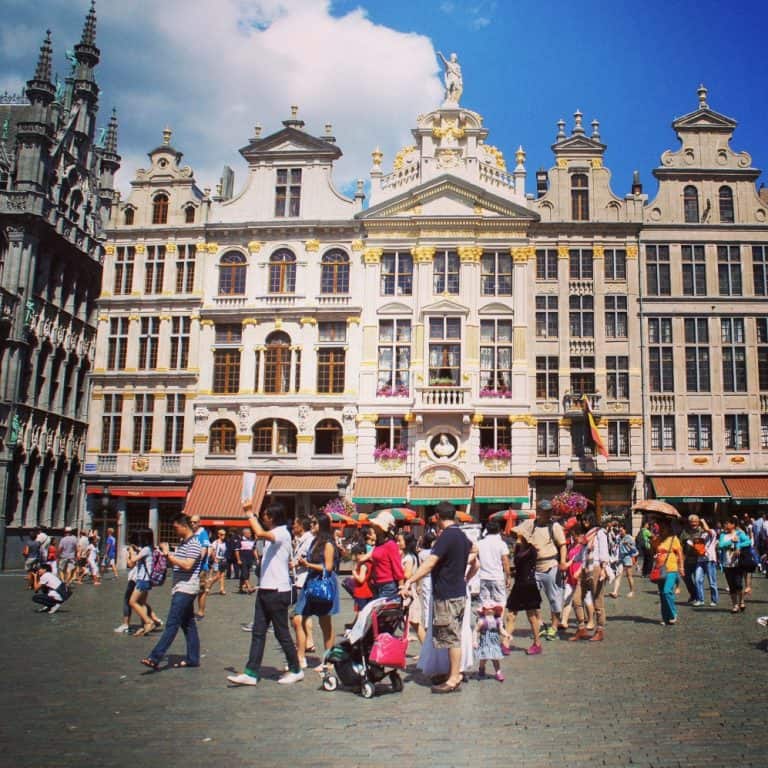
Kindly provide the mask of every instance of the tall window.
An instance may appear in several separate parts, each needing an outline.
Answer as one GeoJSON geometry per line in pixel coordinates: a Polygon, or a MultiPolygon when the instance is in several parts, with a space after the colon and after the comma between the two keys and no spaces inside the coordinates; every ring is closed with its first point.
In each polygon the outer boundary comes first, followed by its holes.
{"type": "Polygon", "coordinates": [[[279,168],[276,174],[275,201],[275,217],[279,218],[286,217],[298,217],[300,213],[300,208],[302,173],[301,168],[279,168]]]}
{"type": "Polygon", "coordinates": [[[733,194],[732,189],[728,186],[721,186],[718,193],[720,221],[722,223],[734,223],[734,213],[733,194]]]}
{"type": "Polygon", "coordinates": [[[749,440],[749,419],[748,414],[726,414],[724,417],[724,440],[726,450],[748,450],[750,445],[749,440]]]}
{"type": "Polygon", "coordinates": [[[768,449],[768,415],[764,414],[761,414],[760,419],[760,446],[762,450],[768,449]]]}
{"type": "Polygon", "coordinates": [[[747,368],[744,323],[744,318],[721,318],[722,363],[723,367],[723,388],[725,392],[747,392],[747,368]]]}
{"type": "Polygon", "coordinates": [[[212,455],[233,455],[236,451],[236,432],[234,424],[228,420],[224,419],[218,419],[211,425],[209,437],[209,453],[212,455]]]}
{"type": "Polygon", "coordinates": [[[558,276],[558,254],[557,249],[536,249],[536,280],[556,280],[558,276]]]}
{"type": "Polygon", "coordinates": [[[114,295],[126,295],[131,293],[133,284],[133,279],[135,260],[135,248],[132,246],[117,246],[116,251],[113,292],[114,295]]]}
{"type": "Polygon", "coordinates": [[[674,392],[674,387],[672,318],[650,318],[648,322],[649,384],[650,392],[674,392]]]}
{"type": "Polygon", "coordinates": [[[752,252],[754,291],[755,295],[760,296],[768,296],[768,246],[762,245],[752,245],[752,252]]]}
{"type": "Polygon", "coordinates": [[[222,255],[219,264],[219,279],[218,292],[219,296],[241,295],[245,294],[247,268],[245,255],[232,250],[222,255]]]}
{"type": "Polygon", "coordinates": [[[409,253],[397,252],[383,253],[381,258],[380,291],[382,296],[412,296],[413,268],[413,258],[409,253]]]}
{"type": "Polygon", "coordinates": [[[507,417],[485,417],[481,423],[479,428],[480,440],[480,448],[488,450],[511,449],[511,426],[507,417]]]}
{"type": "Polygon", "coordinates": [[[630,454],[630,426],[628,420],[612,420],[608,422],[608,431],[607,450],[609,456],[620,457],[628,457],[630,454]]]}
{"type": "Polygon", "coordinates": [[[705,250],[704,245],[682,245],[682,272],[683,294],[687,296],[703,296],[707,295],[706,273],[705,250]]]}
{"type": "Polygon", "coordinates": [[[160,331],[160,321],[158,317],[141,317],[141,335],[139,341],[139,355],[138,368],[141,370],[153,370],[157,368],[158,351],[160,331]]]}
{"type": "Polygon", "coordinates": [[[619,294],[617,295],[606,295],[604,299],[605,305],[605,334],[607,338],[627,338],[628,332],[627,296],[619,294]]]}
{"type": "Polygon", "coordinates": [[[216,340],[216,348],[214,352],[213,392],[219,394],[230,394],[239,392],[239,385],[241,354],[239,348],[241,342],[242,326],[238,324],[217,324],[215,336],[216,340]]]}
{"type": "Polygon", "coordinates": [[[133,208],[126,208],[124,212],[124,225],[128,226],[132,226],[134,223],[135,212],[133,208]]]}
{"type": "Polygon", "coordinates": [[[686,350],[686,387],[689,392],[710,392],[710,360],[708,326],[707,318],[685,318],[684,323],[686,350]]]}
{"type": "Polygon", "coordinates": [[[177,244],[176,269],[176,293],[190,293],[194,290],[194,286],[196,255],[196,246],[193,244],[177,244]]]}
{"type": "Polygon", "coordinates": [[[484,252],[481,259],[481,291],[483,296],[512,296],[512,258],[509,252],[501,252],[484,252]]]}
{"type": "Polygon", "coordinates": [[[194,223],[195,219],[195,205],[189,205],[184,208],[185,222],[186,224],[194,223]]]}
{"type": "Polygon", "coordinates": [[[596,392],[595,379],[595,361],[594,356],[570,356],[570,390],[572,395],[577,398],[581,395],[586,394],[592,394],[596,392]]]}
{"type": "Polygon", "coordinates": [[[586,174],[573,174],[571,177],[571,189],[572,219],[576,221],[589,221],[589,199],[588,178],[586,174]]]}
{"type": "Polygon", "coordinates": [[[429,385],[436,385],[459,386],[461,375],[461,319],[457,317],[430,317],[429,322],[429,385]]]}
{"type": "Polygon", "coordinates": [[[658,451],[675,451],[675,419],[674,415],[653,415],[651,418],[651,450],[658,451]]]}
{"type": "Polygon", "coordinates": [[[719,289],[720,295],[725,295],[738,296],[742,295],[742,278],[740,254],[740,247],[736,245],[718,246],[718,269],[719,289]]]}
{"type": "Polygon", "coordinates": [[[480,394],[483,395],[483,390],[505,393],[511,391],[511,375],[513,351],[512,341],[513,339],[512,320],[481,320],[480,335],[480,394]]]}
{"type": "Polygon", "coordinates": [[[321,294],[345,294],[349,292],[349,284],[350,264],[348,255],[344,251],[338,250],[332,250],[323,255],[321,269],[321,294]]]}
{"type": "Polygon", "coordinates": [[[391,416],[386,417],[381,417],[376,421],[375,428],[375,436],[376,446],[389,449],[402,448],[407,448],[408,441],[407,436],[407,424],[401,417],[391,416]]]}
{"type": "Polygon", "coordinates": [[[342,428],[338,421],[331,419],[324,419],[319,422],[315,428],[315,455],[341,455],[343,452],[343,433],[342,428]]]}
{"type": "Polygon", "coordinates": [[[343,393],[345,388],[345,352],[343,348],[319,348],[317,355],[318,364],[317,375],[318,393],[343,393]]]}
{"type": "Polygon", "coordinates": [[[460,283],[460,261],[457,253],[453,251],[442,251],[435,254],[433,264],[433,294],[458,294],[460,283]]]}
{"type": "Polygon", "coordinates": [[[569,275],[571,279],[587,279],[591,280],[593,277],[593,251],[590,249],[571,249],[569,252],[569,275]]]}
{"type": "Polygon", "coordinates": [[[189,349],[191,320],[189,316],[173,316],[171,320],[170,359],[169,368],[173,370],[186,369],[188,365],[189,357],[189,349]]]}
{"type": "Polygon", "coordinates": [[[537,455],[541,457],[555,457],[559,455],[559,426],[557,420],[548,420],[544,421],[540,420],[537,424],[537,455]]]}
{"type": "Polygon", "coordinates": [[[626,281],[626,249],[604,249],[604,276],[606,280],[615,281],[626,281]]]}
{"type": "Polygon", "coordinates": [[[545,399],[554,400],[559,400],[559,387],[558,372],[559,358],[556,356],[536,356],[536,398],[541,400],[545,399]]]}
{"type": "Polygon", "coordinates": [[[768,318],[756,318],[756,325],[757,352],[758,370],[758,380],[759,388],[762,392],[768,390],[768,318]]]}
{"type": "Polygon", "coordinates": [[[127,317],[122,317],[116,318],[114,317],[110,319],[110,330],[108,338],[107,363],[107,369],[114,370],[124,370],[126,366],[128,339],[129,321],[127,317]]]}
{"type": "Polygon", "coordinates": [[[611,400],[629,400],[629,371],[628,356],[606,356],[606,363],[607,385],[607,397],[611,400]]]}
{"type": "Polygon", "coordinates": [[[168,207],[169,199],[166,194],[158,194],[153,198],[152,215],[152,224],[166,224],[168,217],[168,207]]]}
{"type": "Polygon", "coordinates": [[[266,340],[264,378],[264,393],[284,394],[290,392],[290,370],[291,360],[290,337],[282,331],[270,333],[266,340]]]}
{"type": "Polygon", "coordinates": [[[688,431],[688,449],[696,451],[712,450],[712,419],[711,415],[688,415],[687,419],[688,431]]]}
{"type": "Polygon", "coordinates": [[[293,252],[287,249],[281,249],[270,255],[269,272],[269,293],[295,293],[296,271],[296,258],[293,252]]]}
{"type": "Polygon", "coordinates": [[[699,214],[699,199],[696,187],[689,185],[684,188],[683,196],[684,212],[684,223],[699,223],[700,219],[699,214]]]}
{"type": "Polygon", "coordinates": [[[186,403],[186,396],[183,394],[172,393],[167,395],[166,404],[165,429],[164,450],[166,454],[178,454],[182,453],[184,438],[184,415],[186,403]]]}
{"type": "Polygon", "coordinates": [[[379,323],[378,356],[377,395],[384,396],[408,396],[410,392],[410,384],[409,373],[411,357],[411,321],[407,319],[381,319],[379,323]]]}
{"type": "Polygon", "coordinates": [[[118,394],[105,394],[103,398],[102,432],[101,443],[101,453],[116,453],[120,447],[120,443],[122,419],[123,396],[118,394]]]}
{"type": "Polygon", "coordinates": [[[318,323],[318,338],[320,343],[335,343],[333,344],[345,343],[347,339],[347,324],[343,321],[327,321],[318,323]]]}
{"type": "Polygon", "coordinates": [[[670,267],[670,254],[668,245],[646,245],[646,274],[647,292],[648,296],[671,295],[670,267]]]}
{"type": "Polygon", "coordinates": [[[538,295],[535,300],[536,304],[536,334],[537,338],[557,338],[559,334],[558,299],[558,295],[538,295]]]}
{"type": "Polygon", "coordinates": [[[151,450],[152,444],[152,435],[154,411],[154,394],[135,394],[135,399],[133,425],[133,454],[147,453],[151,450]]]}
{"type": "Polygon", "coordinates": [[[591,295],[571,295],[569,298],[569,327],[571,338],[582,337],[594,337],[594,297],[591,295]]]}
{"type": "Polygon", "coordinates": [[[163,245],[150,245],[146,247],[145,270],[145,283],[144,290],[145,294],[162,294],[163,286],[166,247],[163,245]]]}
{"type": "Polygon", "coordinates": [[[297,431],[293,423],[280,419],[268,419],[256,423],[252,429],[253,440],[252,445],[252,453],[283,454],[295,454],[297,449],[297,431]]]}

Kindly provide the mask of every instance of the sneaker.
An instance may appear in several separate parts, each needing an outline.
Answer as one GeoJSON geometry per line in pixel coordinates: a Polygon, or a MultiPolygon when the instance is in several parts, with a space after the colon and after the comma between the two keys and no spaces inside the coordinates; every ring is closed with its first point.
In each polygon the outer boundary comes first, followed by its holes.
{"type": "Polygon", "coordinates": [[[554,640],[557,636],[557,631],[554,627],[550,626],[544,633],[545,639],[549,641],[554,640]]]}
{"type": "Polygon", "coordinates": [[[627,598],[633,598],[634,596],[634,592],[631,592],[627,593],[627,598]]]}
{"type": "Polygon", "coordinates": [[[712,607],[717,607],[718,603],[713,601],[710,601],[709,606],[712,607]]]}
{"type": "Polygon", "coordinates": [[[129,633],[130,630],[129,625],[123,624],[121,624],[114,629],[113,632],[116,633],[120,634],[129,633]]]}
{"type": "Polygon", "coordinates": [[[694,601],[690,604],[694,607],[700,607],[704,605],[704,603],[703,601],[695,600],[697,601],[694,601]]]}
{"type": "Polygon", "coordinates": [[[241,626],[241,630],[245,632],[252,632],[253,628],[253,623],[251,622],[252,623],[242,624],[241,626]]]}
{"type": "Polygon", "coordinates": [[[288,672],[283,675],[278,679],[278,683],[286,685],[295,683],[300,681],[304,679],[304,672],[300,670],[296,672],[288,672]]]}
{"type": "Polygon", "coordinates": [[[496,672],[494,676],[496,680],[500,682],[504,682],[505,678],[503,672],[500,670],[496,672]]]}
{"type": "Polygon", "coordinates": [[[259,682],[259,678],[245,673],[234,675],[227,676],[227,680],[234,685],[243,686],[256,686],[259,682]]]}
{"type": "Polygon", "coordinates": [[[49,607],[45,606],[38,608],[36,612],[40,613],[49,612],[49,607]]]}
{"type": "Polygon", "coordinates": [[[532,644],[526,651],[527,655],[537,655],[542,653],[542,648],[541,644],[532,644]]]}
{"type": "Polygon", "coordinates": [[[48,612],[50,613],[48,614],[53,614],[57,612],[61,607],[61,603],[56,603],[56,604],[52,606],[48,612]]]}

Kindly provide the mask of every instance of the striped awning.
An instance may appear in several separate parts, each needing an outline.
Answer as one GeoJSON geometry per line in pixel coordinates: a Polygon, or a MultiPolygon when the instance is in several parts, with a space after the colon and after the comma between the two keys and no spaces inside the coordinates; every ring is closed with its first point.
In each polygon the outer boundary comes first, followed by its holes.
{"type": "Polygon", "coordinates": [[[684,476],[652,477],[651,481],[654,489],[656,499],[671,502],[696,503],[728,502],[730,495],[720,476],[697,476],[689,475],[684,476]]]}
{"type": "MultiPolygon", "coordinates": [[[[244,520],[248,516],[242,505],[243,471],[203,471],[195,474],[185,505],[185,513],[190,516],[199,515],[203,524],[218,524],[225,525],[230,521],[244,520]],[[215,523],[207,522],[215,519],[215,523]]],[[[257,511],[261,508],[269,479],[269,475],[265,473],[257,473],[252,502],[252,508],[257,511]]]]}
{"type": "Polygon", "coordinates": [[[524,476],[517,477],[500,475],[475,476],[474,498],[477,503],[518,503],[523,504],[529,502],[528,478],[524,476]]]}
{"type": "Polygon", "coordinates": [[[436,505],[444,501],[448,502],[455,505],[465,505],[471,503],[473,492],[473,486],[432,486],[412,485],[410,488],[410,505],[415,506],[427,506],[436,505]]]}
{"type": "Polygon", "coordinates": [[[357,504],[385,504],[398,505],[405,504],[407,500],[409,476],[383,476],[358,476],[355,481],[352,497],[352,501],[357,504]]]}
{"type": "Polygon", "coordinates": [[[321,493],[338,494],[338,483],[343,477],[337,474],[330,475],[310,474],[279,474],[271,477],[266,491],[268,495],[279,493],[321,493]]]}
{"type": "Polygon", "coordinates": [[[732,498],[732,502],[737,505],[750,504],[762,506],[768,506],[768,475],[760,475],[756,476],[725,477],[724,480],[732,498]]]}

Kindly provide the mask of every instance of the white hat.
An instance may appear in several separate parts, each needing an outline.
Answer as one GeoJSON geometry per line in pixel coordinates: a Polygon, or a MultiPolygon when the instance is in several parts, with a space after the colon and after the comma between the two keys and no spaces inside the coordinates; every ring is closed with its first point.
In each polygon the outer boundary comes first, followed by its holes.
{"type": "Polygon", "coordinates": [[[385,533],[389,531],[395,526],[395,520],[392,514],[388,510],[380,513],[371,519],[371,523],[382,529],[385,533]]]}
{"type": "Polygon", "coordinates": [[[68,526],[64,528],[65,533],[69,533],[72,532],[72,527],[68,526]]]}

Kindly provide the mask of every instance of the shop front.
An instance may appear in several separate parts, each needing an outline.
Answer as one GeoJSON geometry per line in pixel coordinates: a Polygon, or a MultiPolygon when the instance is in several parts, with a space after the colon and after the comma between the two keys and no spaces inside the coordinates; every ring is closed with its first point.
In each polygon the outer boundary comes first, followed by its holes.
{"type": "Polygon", "coordinates": [[[250,499],[251,508],[258,513],[262,508],[270,476],[266,473],[245,473],[241,471],[225,471],[203,470],[196,473],[187,498],[184,510],[189,517],[198,516],[203,526],[207,528],[238,528],[248,525],[247,512],[243,507],[244,494],[250,499]]]}
{"type": "Polygon", "coordinates": [[[728,514],[731,497],[722,477],[713,475],[679,475],[677,476],[654,476],[650,479],[654,498],[673,504],[684,517],[694,513],[710,522],[720,521],[728,514]]]}
{"type": "Polygon", "coordinates": [[[345,496],[351,472],[343,474],[335,472],[330,474],[304,473],[290,473],[272,475],[267,486],[265,503],[278,503],[283,506],[287,517],[291,520],[300,515],[308,516],[320,512],[329,501],[345,496]]]}
{"type": "Polygon", "coordinates": [[[473,512],[479,521],[484,524],[492,514],[506,510],[522,511],[530,506],[528,478],[524,476],[486,475],[476,475],[474,479],[474,499],[473,512]]]}
{"type": "Polygon", "coordinates": [[[746,514],[753,518],[761,515],[768,514],[768,475],[753,475],[751,476],[725,477],[724,481],[730,495],[730,502],[729,509],[730,513],[741,517],[746,514]]]}

